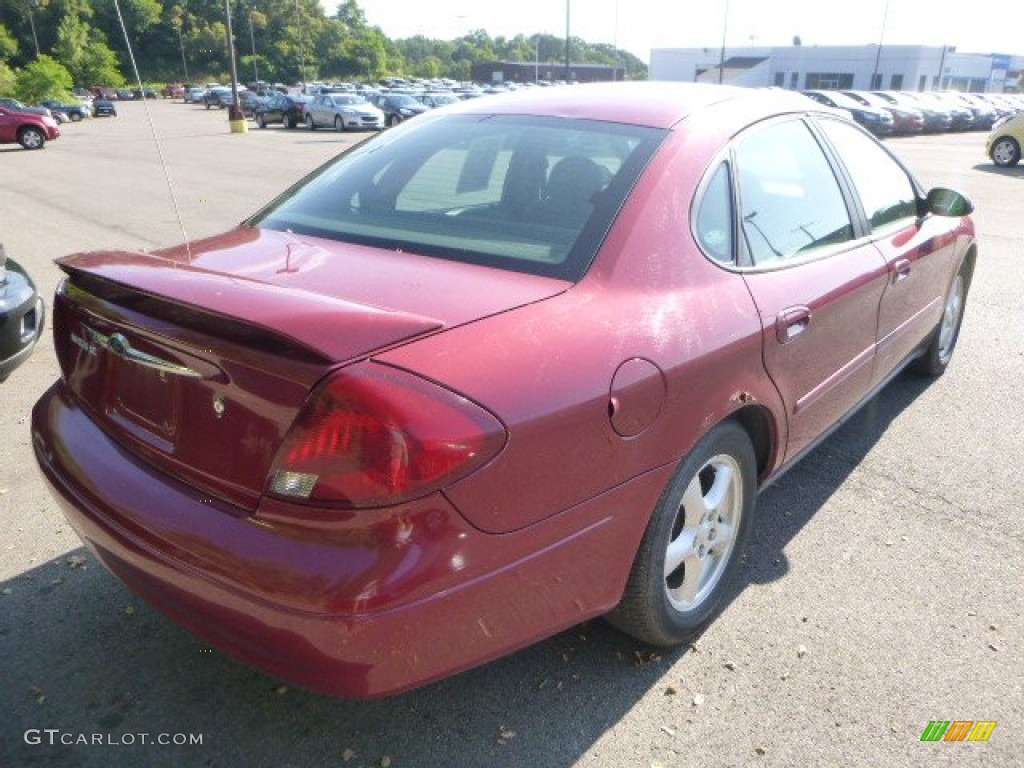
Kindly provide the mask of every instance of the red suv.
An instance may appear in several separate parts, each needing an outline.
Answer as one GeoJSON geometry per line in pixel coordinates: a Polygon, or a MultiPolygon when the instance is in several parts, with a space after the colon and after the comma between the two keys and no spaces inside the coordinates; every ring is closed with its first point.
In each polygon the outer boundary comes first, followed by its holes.
{"type": "Polygon", "coordinates": [[[57,138],[60,134],[57,122],[50,116],[20,111],[4,106],[0,106],[0,143],[11,143],[16,142],[26,149],[41,149],[47,141],[57,138]]]}

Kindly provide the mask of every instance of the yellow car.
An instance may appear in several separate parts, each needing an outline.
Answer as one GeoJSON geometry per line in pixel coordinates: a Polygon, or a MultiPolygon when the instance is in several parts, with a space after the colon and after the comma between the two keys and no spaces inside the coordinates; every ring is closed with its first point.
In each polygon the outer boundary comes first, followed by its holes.
{"type": "Polygon", "coordinates": [[[988,138],[986,148],[987,153],[996,165],[1002,167],[1014,166],[1021,160],[1021,147],[1024,143],[1024,113],[1018,113],[994,126],[988,138]]]}

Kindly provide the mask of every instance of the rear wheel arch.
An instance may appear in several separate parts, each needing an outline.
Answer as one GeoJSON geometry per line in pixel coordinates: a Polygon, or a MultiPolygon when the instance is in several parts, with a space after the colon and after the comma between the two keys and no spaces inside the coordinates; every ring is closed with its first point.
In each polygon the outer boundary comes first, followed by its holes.
{"type": "Polygon", "coordinates": [[[754,449],[758,478],[763,480],[771,468],[773,457],[777,454],[778,432],[775,426],[773,416],[766,406],[758,404],[752,404],[744,406],[730,415],[729,419],[736,421],[746,432],[754,449]]]}

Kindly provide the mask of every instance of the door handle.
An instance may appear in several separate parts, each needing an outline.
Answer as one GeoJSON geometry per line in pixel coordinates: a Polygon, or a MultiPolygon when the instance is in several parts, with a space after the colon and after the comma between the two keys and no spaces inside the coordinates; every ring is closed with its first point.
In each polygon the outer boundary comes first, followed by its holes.
{"type": "Polygon", "coordinates": [[[785,344],[793,341],[806,331],[811,321],[811,309],[804,306],[786,308],[778,314],[776,321],[776,335],[779,343],[785,344]]]}
{"type": "Polygon", "coordinates": [[[909,277],[912,270],[912,265],[909,259],[899,259],[893,263],[893,275],[892,280],[893,284],[901,282],[909,277]]]}

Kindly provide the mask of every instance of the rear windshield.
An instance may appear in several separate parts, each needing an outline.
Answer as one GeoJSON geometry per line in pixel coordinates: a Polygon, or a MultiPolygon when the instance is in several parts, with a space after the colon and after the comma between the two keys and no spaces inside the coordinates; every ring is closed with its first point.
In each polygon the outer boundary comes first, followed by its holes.
{"type": "Polygon", "coordinates": [[[628,192],[666,133],[660,129],[564,118],[463,115],[423,115],[354,148],[291,189],[248,223],[262,227],[577,281],[584,274],[628,192]]]}

